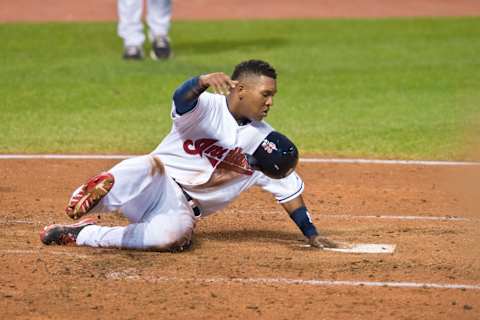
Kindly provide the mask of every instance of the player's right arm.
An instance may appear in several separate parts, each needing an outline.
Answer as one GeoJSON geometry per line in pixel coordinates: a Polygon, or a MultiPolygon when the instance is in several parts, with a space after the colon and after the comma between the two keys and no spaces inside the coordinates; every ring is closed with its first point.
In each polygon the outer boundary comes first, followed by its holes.
{"type": "Polygon", "coordinates": [[[299,228],[307,239],[309,243],[312,247],[321,248],[334,248],[338,245],[324,236],[320,235],[317,230],[311,219],[310,215],[306,206],[303,199],[302,195],[298,195],[298,196],[291,200],[287,202],[281,203],[282,207],[287,211],[290,217],[295,223],[299,228]]]}
{"type": "Polygon", "coordinates": [[[264,190],[272,194],[287,212],[291,218],[306,238],[312,247],[323,248],[327,247],[331,248],[337,246],[334,242],[328,239],[318,232],[312,221],[308,210],[304,202],[302,195],[304,188],[304,183],[298,174],[294,172],[287,177],[280,179],[272,179],[262,174],[255,183],[264,190]]]}
{"type": "Polygon", "coordinates": [[[215,93],[227,95],[231,89],[235,88],[235,87],[238,82],[231,80],[229,76],[221,72],[211,73],[192,78],[186,81],[178,88],[176,90],[173,96],[175,107],[175,112],[179,115],[185,114],[195,108],[197,104],[200,95],[206,90],[211,87],[215,93]]]}

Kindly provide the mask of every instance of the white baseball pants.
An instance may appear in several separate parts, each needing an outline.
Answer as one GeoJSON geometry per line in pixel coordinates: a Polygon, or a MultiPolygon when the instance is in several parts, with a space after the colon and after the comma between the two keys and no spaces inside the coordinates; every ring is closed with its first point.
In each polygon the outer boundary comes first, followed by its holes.
{"type": "MultiPolygon", "coordinates": [[[[145,35],[143,29],[142,17],[143,7],[143,0],[118,0],[118,16],[119,20],[118,27],[118,34],[124,41],[124,46],[141,46],[145,40],[145,35]]],[[[158,36],[167,36],[170,28],[171,10],[171,0],[146,0],[147,8],[146,22],[149,28],[149,34],[151,39],[152,39],[158,36]]]]}
{"type": "Polygon", "coordinates": [[[191,238],[195,225],[196,218],[182,191],[175,181],[156,167],[151,155],[128,159],[119,163],[109,171],[115,178],[114,185],[108,194],[95,206],[91,212],[120,212],[132,223],[126,226],[110,227],[93,225],[83,228],[77,238],[76,243],[81,246],[122,248],[129,249],[157,250],[161,251],[186,244],[191,238]]]}

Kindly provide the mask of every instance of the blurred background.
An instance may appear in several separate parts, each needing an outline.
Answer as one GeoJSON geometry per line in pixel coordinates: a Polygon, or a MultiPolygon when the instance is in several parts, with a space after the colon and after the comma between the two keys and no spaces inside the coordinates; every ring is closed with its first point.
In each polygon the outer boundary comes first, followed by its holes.
{"type": "MultiPolygon", "coordinates": [[[[452,160],[478,159],[478,152],[473,151],[478,141],[478,114],[480,110],[480,2],[472,0],[365,1],[203,0],[173,0],[171,6],[171,24],[168,35],[173,55],[170,59],[152,60],[147,54],[153,48],[150,40],[144,42],[145,58],[139,61],[122,60],[123,43],[117,32],[118,23],[117,0],[45,0],[2,0],[0,4],[0,38],[3,42],[0,63],[0,153],[148,153],[159,143],[171,126],[169,115],[172,93],[181,82],[192,76],[215,71],[231,72],[236,64],[243,60],[254,58],[268,60],[277,70],[279,91],[267,121],[293,138],[305,155],[351,157],[452,160]]],[[[148,25],[144,31],[148,37],[148,25]]]]}

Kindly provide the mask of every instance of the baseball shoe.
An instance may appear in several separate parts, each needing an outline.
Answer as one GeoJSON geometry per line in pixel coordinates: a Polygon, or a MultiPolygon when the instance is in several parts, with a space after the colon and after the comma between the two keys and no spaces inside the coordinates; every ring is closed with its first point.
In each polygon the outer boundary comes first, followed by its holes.
{"type": "Polygon", "coordinates": [[[73,194],[65,210],[66,214],[73,219],[78,219],[89,212],[111,189],[114,183],[114,179],[113,175],[107,172],[104,172],[92,178],[85,184],[79,187],[73,194]]]}
{"type": "Polygon", "coordinates": [[[193,242],[192,240],[188,240],[187,242],[182,245],[179,245],[171,247],[171,248],[167,250],[172,253],[178,253],[190,250],[192,247],[193,242]]]}
{"type": "Polygon", "coordinates": [[[152,44],[152,49],[150,53],[150,55],[153,60],[157,60],[161,59],[164,60],[169,58],[172,54],[168,37],[162,36],[158,36],[153,39],[152,44]]]}
{"type": "Polygon", "coordinates": [[[139,46],[127,46],[124,48],[123,57],[126,60],[142,60],[144,57],[143,49],[139,46]]]}
{"type": "Polygon", "coordinates": [[[69,225],[54,224],[45,227],[40,233],[40,240],[46,245],[54,244],[61,245],[75,245],[78,235],[83,228],[87,226],[96,224],[95,219],[90,217],[83,220],[75,224],[69,225]]]}

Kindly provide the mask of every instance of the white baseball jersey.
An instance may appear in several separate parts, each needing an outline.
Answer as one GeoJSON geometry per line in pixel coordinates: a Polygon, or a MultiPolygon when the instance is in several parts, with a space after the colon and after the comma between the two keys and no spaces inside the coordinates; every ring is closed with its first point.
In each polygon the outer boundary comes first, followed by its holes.
{"type": "Polygon", "coordinates": [[[91,212],[119,212],[129,219],[130,225],[113,227],[92,225],[82,229],[77,238],[77,245],[97,247],[115,247],[119,248],[164,250],[189,243],[197,218],[177,182],[198,202],[204,216],[221,209],[227,205],[243,191],[254,185],[260,186],[274,195],[279,202],[286,202],[298,196],[303,190],[303,183],[296,173],[279,180],[269,178],[260,172],[251,170],[246,161],[244,153],[253,153],[273,129],[264,122],[253,122],[240,126],[230,113],[224,96],[207,93],[202,93],[194,110],[180,116],[175,113],[175,105],[172,109],[173,127],[168,135],[152,154],[124,160],[108,171],[115,177],[115,183],[110,191],[91,212]],[[160,158],[165,168],[165,174],[155,163],[155,158],[160,158]]]}
{"type": "Polygon", "coordinates": [[[230,112],[228,108],[226,96],[204,92],[199,98],[196,107],[186,114],[178,115],[173,104],[172,111],[173,126],[171,131],[158,147],[151,153],[160,157],[166,168],[167,174],[177,181],[199,204],[204,215],[220,210],[233,200],[243,191],[254,185],[260,186],[274,195],[279,202],[286,202],[301,194],[303,190],[303,182],[297,174],[293,173],[287,177],[279,180],[272,179],[259,172],[250,169],[244,155],[245,153],[252,154],[268,134],[273,131],[272,127],[263,121],[259,122],[253,121],[244,125],[239,125],[230,112]]]}

